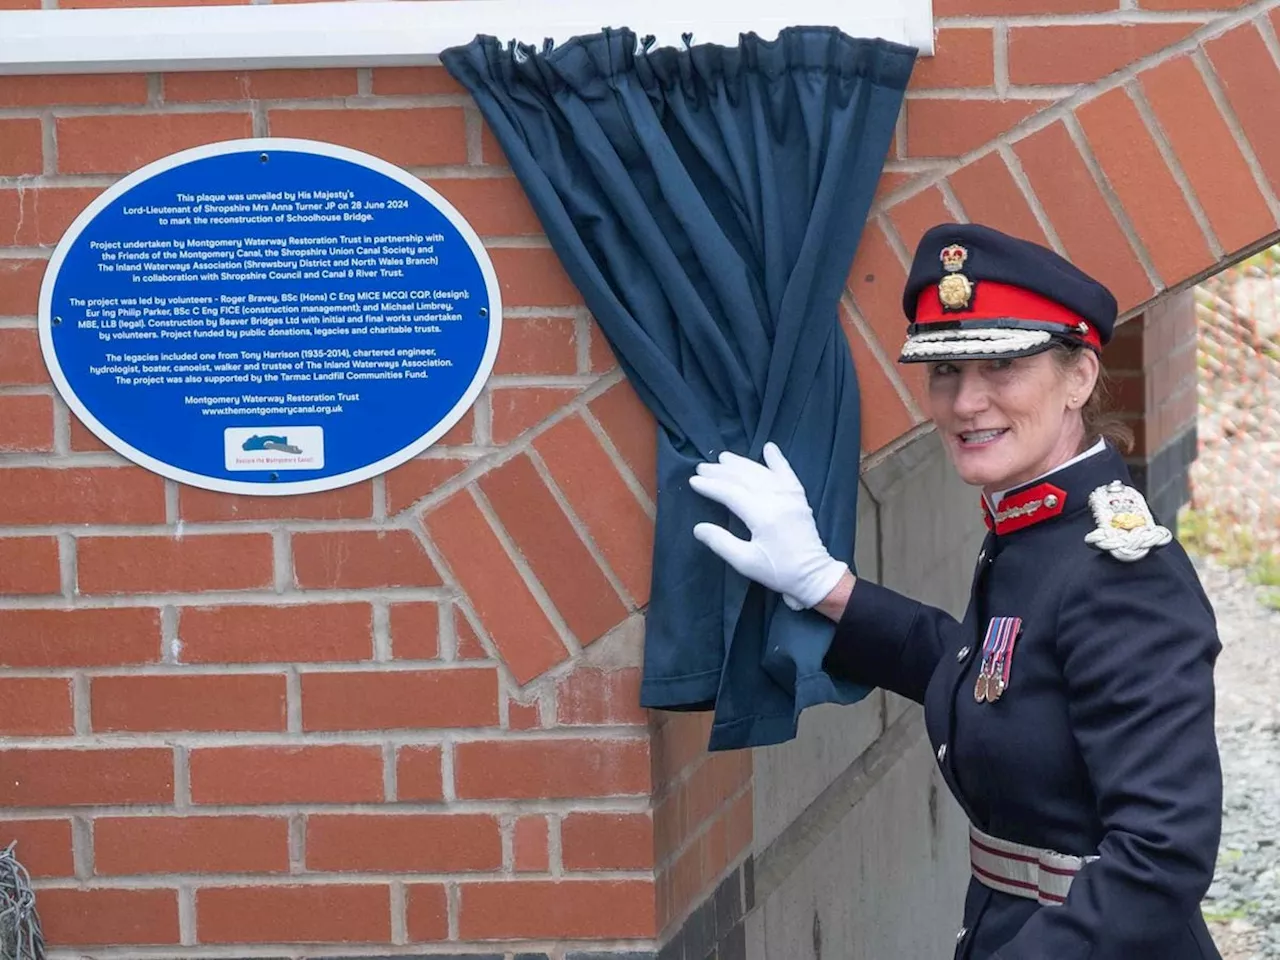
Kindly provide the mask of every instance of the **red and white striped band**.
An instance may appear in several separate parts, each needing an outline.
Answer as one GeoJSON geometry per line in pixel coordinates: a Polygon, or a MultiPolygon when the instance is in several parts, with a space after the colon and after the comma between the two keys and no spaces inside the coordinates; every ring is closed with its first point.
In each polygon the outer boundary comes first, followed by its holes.
{"type": "Polygon", "coordinates": [[[993,837],[970,825],[970,849],[972,873],[979,882],[997,891],[1038,901],[1041,905],[1057,905],[1064,902],[1076,873],[1086,864],[1099,858],[1097,856],[1077,857],[993,837]]]}

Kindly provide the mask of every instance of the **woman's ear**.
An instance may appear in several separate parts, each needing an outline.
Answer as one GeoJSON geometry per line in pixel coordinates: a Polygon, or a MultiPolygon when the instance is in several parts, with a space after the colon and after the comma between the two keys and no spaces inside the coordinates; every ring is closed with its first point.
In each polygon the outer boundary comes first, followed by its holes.
{"type": "Polygon", "coordinates": [[[1083,407],[1092,393],[1100,375],[1100,359],[1093,350],[1085,348],[1079,351],[1076,358],[1077,362],[1070,367],[1067,373],[1069,387],[1068,404],[1071,409],[1079,410],[1083,407]]]}

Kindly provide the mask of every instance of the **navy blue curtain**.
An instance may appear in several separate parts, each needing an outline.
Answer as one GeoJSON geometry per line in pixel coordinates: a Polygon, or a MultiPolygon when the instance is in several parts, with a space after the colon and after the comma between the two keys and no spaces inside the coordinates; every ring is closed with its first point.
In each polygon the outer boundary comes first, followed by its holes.
{"type": "Polygon", "coordinates": [[[801,711],[816,702],[856,702],[869,690],[830,678],[821,665],[835,627],[817,613],[792,611],[777,595],[741,577],[691,536],[694,524],[707,519],[747,536],[736,517],[692,491],[687,482],[697,464],[727,449],[759,460],[765,441],[776,441],[806,486],[822,537],[835,557],[852,563],[860,453],[860,404],[849,348],[836,310],[892,136],[917,51],[891,42],[852,38],[835,29],[797,27],[770,41],[743,34],[737,47],[707,44],[657,48],[628,29],[610,30],[540,49],[484,37],[440,55],[447,70],[470,91],[513,167],[562,263],[604,332],[624,372],[659,424],[657,521],[641,695],[643,706],[672,710],[714,710],[710,750],[778,743],[794,737],[801,711]]]}

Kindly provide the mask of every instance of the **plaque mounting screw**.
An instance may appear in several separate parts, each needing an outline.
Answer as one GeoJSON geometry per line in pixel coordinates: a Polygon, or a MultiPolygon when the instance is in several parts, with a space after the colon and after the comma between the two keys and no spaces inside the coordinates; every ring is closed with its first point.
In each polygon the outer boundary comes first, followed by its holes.
{"type": "Polygon", "coordinates": [[[486,318],[488,315],[488,309],[482,306],[479,310],[479,316],[482,318],[486,318]]]}
{"type": "Polygon", "coordinates": [[[279,480],[279,473],[273,472],[269,475],[269,479],[274,482],[279,480]]]}
{"type": "Polygon", "coordinates": [[[260,156],[260,162],[264,163],[268,162],[269,158],[268,153],[261,153],[260,156]]]}
{"type": "Polygon", "coordinates": [[[53,325],[60,325],[62,321],[61,317],[55,316],[53,319],[53,325]]]}

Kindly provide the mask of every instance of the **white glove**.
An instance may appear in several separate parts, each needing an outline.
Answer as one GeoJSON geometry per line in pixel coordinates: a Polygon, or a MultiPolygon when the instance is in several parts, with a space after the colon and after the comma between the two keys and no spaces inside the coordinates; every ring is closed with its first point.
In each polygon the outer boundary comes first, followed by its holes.
{"type": "Polygon", "coordinates": [[[781,594],[793,611],[813,607],[829,594],[849,568],[847,564],[833,559],[820,539],[804,489],[777,445],[768,442],[763,449],[765,466],[726,450],[715,463],[700,463],[689,483],[696,492],[726,506],[744,522],[753,537],[748,543],[713,523],[696,523],[692,534],[741,574],[781,594]]]}

